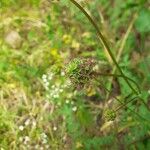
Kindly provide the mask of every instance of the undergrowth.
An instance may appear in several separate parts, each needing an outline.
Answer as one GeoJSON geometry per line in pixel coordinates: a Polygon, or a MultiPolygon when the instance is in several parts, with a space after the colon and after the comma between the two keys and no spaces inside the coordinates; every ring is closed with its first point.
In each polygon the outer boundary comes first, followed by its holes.
{"type": "Polygon", "coordinates": [[[150,78],[149,71],[150,67],[149,50],[150,15],[148,6],[149,2],[145,0],[129,0],[125,1],[121,0],[110,1],[100,0],[79,1],[71,0],[50,1],[46,0],[30,0],[24,1],[14,0],[0,1],[0,46],[1,44],[0,56],[0,150],[21,150],[34,149],[43,150],[49,149],[56,150],[70,150],[74,149],[78,150],[136,149],[145,150],[150,148],[150,78]]]}

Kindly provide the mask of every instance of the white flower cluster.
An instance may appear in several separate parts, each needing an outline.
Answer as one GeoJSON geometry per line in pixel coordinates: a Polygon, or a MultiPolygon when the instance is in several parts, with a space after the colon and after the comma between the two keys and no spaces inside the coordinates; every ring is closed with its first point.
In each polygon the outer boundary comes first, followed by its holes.
{"type": "Polygon", "coordinates": [[[33,129],[34,128],[36,127],[36,121],[32,119],[26,119],[25,123],[24,121],[25,126],[27,126],[31,125],[33,129]]]}
{"type": "Polygon", "coordinates": [[[50,84],[52,79],[53,79],[54,74],[52,73],[47,74],[49,75],[44,74],[42,77],[45,89],[47,90],[48,94],[47,93],[47,98],[59,98],[59,96],[60,92],[64,91],[58,87],[59,86],[53,85],[50,84]]]}
{"type": "Polygon", "coordinates": [[[63,87],[60,85],[52,85],[50,89],[49,90],[49,94],[46,96],[49,98],[59,98],[60,95],[63,91],[63,87]]]}
{"type": "Polygon", "coordinates": [[[26,119],[23,125],[21,125],[18,127],[20,131],[23,131],[26,127],[31,126],[31,128],[36,128],[36,124],[37,124],[35,119],[31,119],[29,118],[27,119],[26,119]]]}
{"type": "Polygon", "coordinates": [[[47,136],[44,132],[41,134],[41,138],[42,144],[47,144],[48,142],[48,138],[47,140],[48,137],[47,136]]]}
{"type": "Polygon", "coordinates": [[[24,130],[24,126],[22,125],[20,125],[19,128],[20,131],[23,131],[24,130]]]}
{"type": "Polygon", "coordinates": [[[56,131],[57,129],[56,125],[55,127],[54,125],[53,130],[56,131]]]}
{"type": "Polygon", "coordinates": [[[65,102],[67,104],[69,104],[69,102],[72,106],[72,111],[75,112],[77,111],[77,106],[74,105],[74,101],[71,101],[67,99],[65,102]]]}
{"type": "MultiPolygon", "coordinates": [[[[47,93],[46,97],[49,99],[54,99],[52,98],[56,99],[59,98],[61,93],[63,93],[64,89],[65,88],[69,86],[70,85],[70,81],[67,80],[65,83],[61,83],[64,81],[59,81],[56,83],[54,83],[54,75],[53,73],[49,73],[46,75],[47,74],[43,74],[42,79],[44,84],[45,90],[46,88],[47,93]]],[[[64,77],[65,73],[63,72],[61,72],[60,76],[63,77],[64,77]]]]}
{"type": "Polygon", "coordinates": [[[77,107],[75,105],[72,109],[72,111],[76,112],[77,111],[77,107]]]}
{"type": "Polygon", "coordinates": [[[28,136],[23,136],[25,137],[21,137],[20,136],[19,141],[24,143],[26,146],[30,141],[30,137],[28,136]]]}
{"type": "Polygon", "coordinates": [[[29,136],[25,136],[19,137],[19,141],[23,144],[25,144],[23,145],[29,148],[30,147],[31,148],[32,146],[33,149],[42,150],[49,149],[50,147],[48,143],[48,137],[44,132],[42,133],[41,133],[40,137],[41,141],[40,139],[41,144],[32,145],[32,142],[30,137],[29,136]]]}
{"type": "MultiPolygon", "coordinates": [[[[27,118],[24,122],[24,124],[20,125],[18,128],[23,134],[24,130],[28,128],[28,127],[34,129],[32,128],[36,128],[36,120],[35,119],[27,118]]],[[[19,141],[28,147],[31,145],[29,145],[30,141],[31,141],[29,136],[22,136],[24,137],[19,137],[19,141]]]]}
{"type": "MultiPolygon", "coordinates": [[[[59,79],[57,80],[56,76],[54,81],[54,75],[53,73],[49,73],[46,75],[45,73],[42,77],[42,81],[43,79],[44,86],[47,92],[46,98],[50,100],[61,98],[61,99],[64,98],[61,94],[63,94],[64,91],[65,93],[65,98],[66,98],[68,99],[64,102],[67,104],[71,104],[72,110],[74,112],[78,111],[77,110],[77,106],[74,105],[74,102],[69,100],[69,99],[73,98],[71,97],[77,93],[72,93],[65,91],[65,90],[69,88],[70,89],[71,84],[70,80],[63,80],[63,77],[62,80],[59,79]]],[[[61,101],[58,101],[57,104],[57,106],[61,106],[61,101]]],[[[61,72],[60,76],[62,77],[66,74],[63,72],[61,72]]],[[[53,130],[56,131],[57,129],[57,127],[54,127],[53,130]]]]}
{"type": "Polygon", "coordinates": [[[43,74],[42,78],[44,85],[45,89],[48,90],[49,88],[49,84],[50,82],[48,81],[52,80],[54,74],[52,73],[47,74],[49,75],[43,74]]]}

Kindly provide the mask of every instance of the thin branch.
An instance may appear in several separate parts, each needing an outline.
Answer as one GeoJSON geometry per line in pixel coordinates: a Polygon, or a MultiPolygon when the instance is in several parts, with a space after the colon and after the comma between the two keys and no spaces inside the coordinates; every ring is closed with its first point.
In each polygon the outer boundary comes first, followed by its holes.
{"type": "MultiPolygon", "coordinates": [[[[111,74],[107,73],[109,74],[105,73],[98,73],[98,75],[105,76],[118,77],[122,77],[122,75],[115,74],[111,74]]],[[[131,81],[132,82],[136,85],[139,92],[140,94],[141,90],[140,92],[140,87],[138,86],[134,80],[126,76],[125,76],[127,80],[131,81]]]]}
{"type": "MultiPolygon", "coordinates": [[[[149,120],[146,119],[136,112],[128,107],[129,106],[126,106],[128,110],[129,110],[135,114],[140,118],[144,120],[148,123],[149,123],[149,120]]],[[[104,83],[103,85],[101,81],[101,85],[105,90],[105,91],[110,93],[111,91],[104,86],[104,83]]],[[[125,104],[116,97],[114,95],[113,98],[115,98],[120,104],[124,105],[125,104]]],[[[98,82],[99,82],[99,81],[98,80],[98,82]]]]}
{"type": "Polygon", "coordinates": [[[114,56],[113,55],[113,54],[110,49],[110,48],[105,39],[94,20],[86,11],[79,3],[74,0],[70,0],[75,6],[79,8],[82,12],[88,19],[95,29],[97,31],[99,40],[101,41],[104,47],[105,47],[109,54],[116,67],[124,79],[128,85],[132,90],[135,94],[139,94],[138,93],[132,86],[125,76],[116,60],[114,56]]]}

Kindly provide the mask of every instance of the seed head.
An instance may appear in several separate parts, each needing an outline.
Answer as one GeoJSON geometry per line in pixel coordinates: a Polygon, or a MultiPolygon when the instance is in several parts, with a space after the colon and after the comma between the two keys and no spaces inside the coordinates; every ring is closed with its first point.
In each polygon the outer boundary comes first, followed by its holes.
{"type": "Polygon", "coordinates": [[[92,79],[93,75],[93,68],[95,64],[95,62],[91,59],[79,59],[75,58],[77,59],[73,59],[69,64],[66,69],[66,73],[70,79],[71,81],[75,86],[80,87],[78,86],[82,87],[86,84],[92,79]]]}
{"type": "Polygon", "coordinates": [[[114,121],[116,117],[116,114],[114,110],[112,110],[108,109],[104,111],[104,118],[108,121],[114,121]]]}

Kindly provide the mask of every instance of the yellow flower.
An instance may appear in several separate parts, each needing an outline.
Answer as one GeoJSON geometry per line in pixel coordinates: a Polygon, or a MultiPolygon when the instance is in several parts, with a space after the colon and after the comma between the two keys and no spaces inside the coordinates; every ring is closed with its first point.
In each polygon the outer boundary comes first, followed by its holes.
{"type": "Polygon", "coordinates": [[[50,52],[53,57],[54,55],[54,57],[58,55],[58,50],[54,48],[55,49],[51,49],[50,52]]]}
{"type": "Polygon", "coordinates": [[[76,144],[76,149],[83,148],[83,144],[82,143],[78,141],[76,144]]]}
{"type": "Polygon", "coordinates": [[[87,96],[92,96],[96,94],[96,91],[94,87],[90,86],[88,86],[86,90],[87,96]]]}
{"type": "Polygon", "coordinates": [[[8,88],[9,87],[12,89],[16,88],[16,84],[12,83],[8,84],[8,88]]]}
{"type": "Polygon", "coordinates": [[[85,32],[81,35],[83,36],[81,37],[90,38],[91,34],[90,36],[90,32],[85,32]]]}
{"type": "Polygon", "coordinates": [[[62,36],[64,37],[62,38],[64,43],[67,44],[71,43],[72,38],[70,37],[72,36],[66,34],[62,36]]]}
{"type": "Polygon", "coordinates": [[[79,49],[80,45],[81,44],[76,41],[74,39],[72,42],[72,48],[74,48],[79,49]]]}

